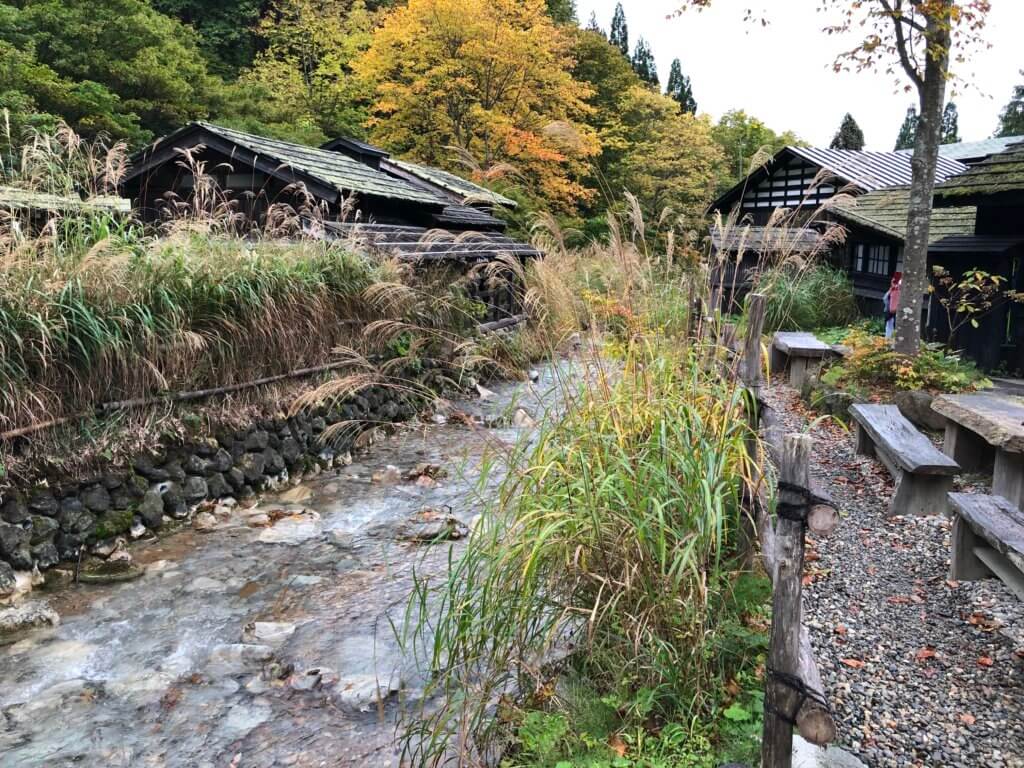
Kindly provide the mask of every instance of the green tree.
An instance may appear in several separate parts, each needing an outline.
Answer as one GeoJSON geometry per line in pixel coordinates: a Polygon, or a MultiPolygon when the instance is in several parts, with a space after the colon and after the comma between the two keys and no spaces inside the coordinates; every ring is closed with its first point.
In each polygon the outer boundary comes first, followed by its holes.
{"type": "Polygon", "coordinates": [[[623,7],[620,1],[616,6],[613,15],[609,38],[611,44],[618,48],[624,57],[628,58],[630,54],[628,27],[623,7]]]}
{"type": "Polygon", "coordinates": [[[757,118],[749,115],[744,110],[731,110],[723,115],[713,129],[713,137],[723,149],[731,170],[730,174],[723,179],[724,186],[728,186],[741,180],[751,171],[750,164],[753,157],[762,149],[773,154],[786,146],[805,145],[791,130],[778,134],[757,118]]]}
{"type": "Polygon", "coordinates": [[[850,113],[847,113],[844,117],[839,128],[830,145],[832,149],[852,150],[863,151],[865,141],[863,132],[850,113]]]}
{"type": "Polygon", "coordinates": [[[236,76],[240,70],[251,65],[257,47],[254,29],[261,15],[268,9],[269,3],[264,0],[150,0],[155,9],[192,27],[198,34],[200,47],[211,63],[211,70],[225,76],[236,76]]]}
{"type": "Polygon", "coordinates": [[[36,59],[31,50],[20,50],[7,41],[0,41],[0,110],[4,111],[0,128],[0,150],[6,155],[18,143],[28,128],[51,134],[64,121],[82,135],[92,138],[101,133],[139,143],[150,136],[139,124],[138,116],[126,110],[118,96],[101,84],[89,80],[74,82],[61,76],[52,69],[36,59]]]}
{"type": "Polygon", "coordinates": [[[597,31],[577,30],[573,51],[575,79],[589,87],[588,103],[592,109],[588,120],[600,138],[601,151],[593,165],[592,175],[585,180],[587,184],[600,190],[602,195],[583,208],[583,213],[594,220],[600,219],[608,208],[621,204],[624,190],[636,194],[648,219],[655,220],[666,206],[679,214],[696,215],[703,210],[724,171],[725,157],[713,138],[710,122],[681,112],[678,103],[652,91],[639,77],[617,47],[612,45],[597,31]]]}
{"type": "Polygon", "coordinates": [[[607,40],[607,34],[600,25],[595,12],[592,11],[586,27],[586,31],[597,33],[607,40]]]}
{"type": "Polygon", "coordinates": [[[656,64],[653,53],[649,45],[642,36],[638,41],[632,59],[632,67],[642,81],[656,88],[660,88],[660,81],[658,76],[656,64]]]}
{"type": "Polygon", "coordinates": [[[693,95],[690,78],[682,73],[680,59],[673,59],[667,84],[666,95],[677,102],[683,112],[695,114],[698,108],[693,95]]]}
{"type": "Polygon", "coordinates": [[[942,115],[940,144],[950,144],[957,143],[961,141],[959,134],[958,123],[958,110],[956,104],[951,101],[945,107],[942,115]]]}
{"type": "Polygon", "coordinates": [[[618,171],[619,188],[633,193],[639,201],[647,219],[653,221],[666,209],[691,221],[699,219],[711,201],[726,164],[724,153],[715,140],[709,118],[696,116],[680,111],[675,101],[645,87],[632,87],[623,96],[619,106],[626,146],[618,171]]]}
{"type": "Polygon", "coordinates": [[[916,107],[909,107],[900,130],[895,146],[895,150],[902,150],[913,149],[919,121],[919,119],[916,107]]]}
{"type": "MultiPolygon", "coordinates": [[[[56,113],[87,135],[94,133],[93,124],[110,131],[114,136],[138,142],[156,134],[168,133],[190,119],[205,116],[218,84],[209,74],[194,31],[157,11],[141,0],[24,0],[16,6],[0,4],[0,40],[21,51],[26,52],[68,86],[81,88],[88,83],[90,117],[73,111],[56,113]],[[142,130],[132,129],[130,115],[136,115],[142,130]],[[106,116],[92,111],[110,109],[106,116]]],[[[36,94],[27,93],[38,104],[41,100],[36,94]]]]}
{"type": "Polygon", "coordinates": [[[364,136],[369,104],[365,86],[358,81],[352,66],[355,59],[370,47],[375,18],[362,0],[273,0],[269,11],[259,24],[257,34],[263,48],[248,71],[239,78],[230,122],[256,130],[262,123],[266,132],[289,138],[305,137],[307,141],[342,135],[364,136]]]}
{"type": "MultiPolygon", "coordinates": [[[[1010,100],[1000,113],[999,124],[996,135],[1000,137],[1007,137],[1024,135],[1024,84],[1015,85],[1010,100]]],[[[1019,73],[1024,79],[1024,69],[1019,73]]]]}
{"type": "Polygon", "coordinates": [[[563,24],[577,24],[576,5],[575,0],[546,0],[549,15],[556,23],[563,24]]]}

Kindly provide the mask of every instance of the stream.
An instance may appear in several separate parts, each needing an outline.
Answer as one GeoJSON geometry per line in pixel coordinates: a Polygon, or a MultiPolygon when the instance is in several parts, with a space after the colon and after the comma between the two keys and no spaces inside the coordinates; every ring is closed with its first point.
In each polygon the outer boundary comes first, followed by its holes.
{"type": "Polygon", "coordinates": [[[484,399],[454,403],[456,410],[502,426],[488,429],[454,417],[440,423],[403,425],[344,467],[303,481],[302,486],[262,498],[256,508],[237,507],[209,533],[189,529],[130,548],[133,559],[146,570],[140,579],[116,586],[71,586],[45,597],[63,618],[56,628],[32,631],[0,649],[0,762],[4,766],[188,766],[192,768],[240,768],[282,766],[397,766],[396,722],[401,708],[414,704],[424,683],[423,675],[403,659],[390,622],[400,623],[415,575],[444,575],[451,543],[416,544],[393,534],[425,507],[450,510],[461,523],[469,525],[505,472],[488,471],[483,489],[477,488],[482,467],[532,430],[510,426],[509,415],[520,407],[539,420],[561,398],[558,380],[567,368],[541,368],[537,383],[504,384],[484,399]],[[435,485],[406,479],[407,472],[422,464],[439,465],[449,474],[435,485]],[[253,527],[253,517],[267,513],[276,523],[253,527]]]}

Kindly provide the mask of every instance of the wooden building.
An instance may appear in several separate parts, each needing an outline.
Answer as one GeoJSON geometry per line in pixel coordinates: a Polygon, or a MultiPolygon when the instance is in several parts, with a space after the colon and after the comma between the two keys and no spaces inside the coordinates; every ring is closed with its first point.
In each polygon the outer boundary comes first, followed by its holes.
{"type": "MultiPolygon", "coordinates": [[[[937,186],[934,201],[936,216],[952,210],[974,209],[976,213],[970,232],[943,237],[932,244],[929,256],[931,261],[942,264],[954,275],[962,275],[965,270],[976,268],[1002,276],[1007,280],[1003,287],[1013,291],[1024,291],[1024,138],[973,166],[968,171],[937,186]]],[[[977,330],[966,324],[955,342],[986,369],[1000,368],[1018,375],[1024,372],[1024,303],[1003,300],[981,320],[977,330]]],[[[944,330],[936,325],[935,332],[944,330]]]]}
{"type": "MultiPolygon", "coordinates": [[[[843,203],[851,209],[850,200],[910,186],[911,178],[910,154],[899,152],[872,152],[801,147],[785,147],[766,163],[713,202],[708,211],[720,213],[728,232],[724,237],[712,228],[712,246],[716,254],[728,253],[729,270],[738,269],[738,276],[715,274],[712,281],[731,283],[735,279],[739,296],[753,281],[757,269],[769,267],[785,258],[795,244],[799,254],[810,254],[850,270],[856,292],[867,310],[882,297],[877,290],[878,279],[887,284],[898,262],[898,250],[903,242],[894,243],[891,231],[883,227],[854,227],[846,245],[815,241],[815,235],[827,232],[834,220],[832,209],[843,203]],[[767,226],[778,209],[789,210],[788,227],[793,230],[780,248],[778,228],[767,226]],[[858,277],[854,273],[862,268],[866,271],[858,277]]],[[[941,157],[936,172],[937,183],[967,170],[968,166],[957,160],[941,157]]],[[[866,198],[870,209],[876,210],[875,202],[885,202],[890,197],[866,198]]]]}
{"type": "Polygon", "coordinates": [[[307,217],[310,230],[325,238],[344,238],[354,249],[434,267],[448,261],[480,283],[472,292],[490,306],[488,319],[499,319],[516,309],[508,291],[496,291],[473,266],[508,256],[519,260],[540,257],[538,249],[505,236],[506,224],[496,213],[516,206],[515,201],[445,171],[391,158],[386,151],[355,139],[338,138],[316,148],[258,136],[204,122],[193,122],[154,143],[134,156],[121,188],[144,221],[156,222],[179,207],[187,208],[200,196],[223,202],[252,226],[262,226],[272,205],[285,203],[300,212],[311,200],[319,215],[307,217]]]}

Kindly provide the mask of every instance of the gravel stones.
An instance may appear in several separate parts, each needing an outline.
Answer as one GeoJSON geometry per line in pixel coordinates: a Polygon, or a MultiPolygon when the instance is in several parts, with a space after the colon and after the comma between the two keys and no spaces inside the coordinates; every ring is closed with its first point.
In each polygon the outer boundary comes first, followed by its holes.
{"type": "MultiPolygon", "coordinates": [[[[845,431],[824,422],[813,430],[812,472],[823,479],[844,517],[837,531],[828,538],[809,540],[804,597],[806,620],[826,693],[836,714],[840,743],[873,768],[936,766],[1024,767],[1024,666],[1016,653],[1024,648],[1015,637],[1024,637],[1024,608],[999,581],[948,582],[950,521],[940,517],[886,518],[886,511],[894,488],[886,469],[873,459],[854,455],[852,437],[845,431]]],[[[809,418],[792,390],[775,384],[764,393],[778,411],[786,432],[803,431],[809,418]]]]}

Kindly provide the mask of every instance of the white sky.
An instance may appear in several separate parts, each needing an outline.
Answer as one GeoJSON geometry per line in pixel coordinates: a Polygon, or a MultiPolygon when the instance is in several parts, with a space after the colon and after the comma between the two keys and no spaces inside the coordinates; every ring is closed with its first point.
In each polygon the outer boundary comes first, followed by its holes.
{"type": "MultiPolygon", "coordinates": [[[[830,68],[837,52],[843,49],[843,41],[820,32],[829,19],[817,10],[818,0],[716,0],[711,9],[698,14],[691,9],[678,18],[665,18],[682,3],[675,0],[624,0],[631,48],[641,35],[652,44],[663,86],[673,58],[680,57],[684,73],[690,76],[699,111],[709,113],[715,120],[731,108],[742,108],[779,132],[790,129],[812,144],[828,146],[845,112],[851,112],[865,133],[866,149],[891,150],[908,107],[916,103],[916,93],[897,92],[892,76],[881,73],[836,73],[830,68]],[[767,27],[743,21],[745,7],[764,12],[772,23],[767,27]]],[[[972,84],[953,96],[959,110],[960,137],[965,141],[985,139],[996,130],[998,114],[1009,98],[1024,65],[1021,31],[1024,27],[1024,0],[993,0],[985,37],[991,48],[977,51],[961,73],[972,84]]],[[[585,26],[593,10],[606,33],[609,28],[616,0],[577,0],[578,17],[585,26]]]]}

